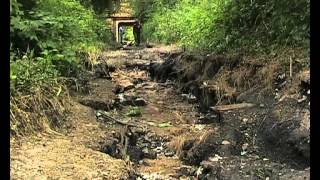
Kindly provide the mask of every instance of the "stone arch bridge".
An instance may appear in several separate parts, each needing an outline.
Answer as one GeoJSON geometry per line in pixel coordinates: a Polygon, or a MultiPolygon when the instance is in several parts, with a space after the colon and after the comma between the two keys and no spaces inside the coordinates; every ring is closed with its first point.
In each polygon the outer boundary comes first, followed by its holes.
{"type": "Polygon", "coordinates": [[[120,26],[133,26],[134,24],[137,20],[137,18],[133,16],[133,11],[130,7],[128,2],[124,1],[125,2],[121,2],[119,9],[114,13],[111,16],[107,17],[107,23],[116,40],[116,42],[120,42],[119,29],[120,26]]]}

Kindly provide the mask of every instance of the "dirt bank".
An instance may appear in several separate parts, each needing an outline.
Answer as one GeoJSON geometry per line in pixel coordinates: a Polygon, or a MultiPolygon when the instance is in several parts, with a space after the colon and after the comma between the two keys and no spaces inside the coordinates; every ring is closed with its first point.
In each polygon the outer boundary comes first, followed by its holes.
{"type": "MultiPolygon", "coordinates": [[[[309,143],[310,139],[310,124],[309,113],[310,83],[308,71],[300,67],[295,69],[298,73],[293,77],[289,78],[285,67],[280,66],[279,62],[265,63],[255,60],[246,59],[242,57],[231,57],[210,55],[202,56],[185,53],[181,53],[168,54],[164,63],[153,63],[150,67],[150,74],[152,78],[158,81],[173,80],[177,83],[180,93],[185,93],[196,97],[199,104],[199,112],[210,113],[214,106],[242,103],[253,103],[255,107],[245,109],[218,111],[225,124],[234,124],[240,130],[246,128],[250,134],[248,138],[255,138],[258,143],[265,144],[258,148],[270,154],[273,154],[274,159],[280,160],[288,163],[296,167],[306,168],[309,164],[310,158],[310,147],[309,143]]],[[[256,145],[248,143],[253,147],[256,145]]]]}

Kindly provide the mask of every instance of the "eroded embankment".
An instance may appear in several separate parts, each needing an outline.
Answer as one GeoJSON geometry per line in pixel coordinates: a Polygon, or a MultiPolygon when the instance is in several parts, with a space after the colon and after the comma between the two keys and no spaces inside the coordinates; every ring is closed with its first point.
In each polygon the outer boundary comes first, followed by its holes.
{"type": "Polygon", "coordinates": [[[160,64],[158,63],[151,64],[150,71],[151,78],[160,81],[164,81],[168,79],[175,80],[179,87],[179,91],[196,97],[199,107],[200,112],[207,113],[217,108],[212,108],[213,106],[230,104],[251,103],[257,106],[246,110],[229,109],[216,111],[226,124],[229,121],[243,121],[236,124],[240,130],[244,120],[250,127],[252,132],[256,137],[259,143],[264,144],[262,150],[271,153],[275,159],[284,161],[296,167],[305,167],[309,166],[310,157],[309,138],[309,100],[310,94],[309,73],[300,69],[294,69],[299,72],[297,76],[292,78],[287,77],[286,71],[286,67],[279,67],[280,65],[276,63],[267,64],[262,62],[245,60],[240,57],[230,57],[210,55],[206,56],[199,56],[186,53],[175,53],[167,56],[165,62],[160,64]],[[234,117],[230,117],[230,113],[239,114],[234,117]]]}
{"type": "MultiPolygon", "coordinates": [[[[284,178],[293,177],[298,173],[296,179],[308,177],[309,170],[303,170],[309,166],[308,87],[302,87],[296,86],[296,92],[289,91],[297,84],[288,81],[283,73],[282,69],[277,69],[272,65],[243,60],[237,57],[211,56],[196,56],[182,52],[168,53],[163,62],[155,61],[151,58],[144,59],[144,54],[137,56],[133,53],[126,52],[126,62],[118,66],[117,70],[112,74],[112,80],[115,84],[113,91],[116,97],[111,103],[115,110],[101,113],[101,120],[112,125],[121,124],[110,132],[111,139],[104,142],[100,150],[117,158],[126,159],[133,164],[136,170],[136,176],[147,179],[172,179],[184,177],[230,179],[284,178]],[[277,88],[277,97],[274,96],[275,88],[277,88]],[[279,110],[282,114],[278,115],[279,110]]],[[[305,82],[305,78],[300,78],[295,82],[305,82]]]]}

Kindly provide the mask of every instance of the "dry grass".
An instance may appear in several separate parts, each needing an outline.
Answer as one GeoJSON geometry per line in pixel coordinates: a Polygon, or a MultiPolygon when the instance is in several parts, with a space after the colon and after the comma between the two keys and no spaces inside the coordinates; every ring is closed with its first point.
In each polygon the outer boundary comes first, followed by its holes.
{"type": "Polygon", "coordinates": [[[216,131],[214,130],[210,130],[206,131],[203,133],[202,134],[197,140],[198,141],[196,141],[194,146],[197,146],[204,143],[211,137],[212,137],[212,135],[216,134],[216,131]]]}
{"type": "Polygon", "coordinates": [[[180,135],[173,138],[168,144],[168,148],[173,151],[176,152],[177,155],[180,156],[183,150],[183,148],[185,145],[185,143],[189,141],[189,142],[195,140],[195,136],[188,135],[186,134],[182,134],[184,135],[180,135]]]}
{"type": "Polygon", "coordinates": [[[217,105],[219,105],[224,99],[228,101],[228,103],[232,104],[235,98],[237,93],[236,88],[230,86],[227,80],[227,75],[224,75],[217,79],[216,84],[218,88],[216,90],[216,95],[218,100],[217,105]]]}
{"type": "Polygon", "coordinates": [[[233,71],[230,78],[233,80],[233,86],[237,88],[238,90],[243,89],[249,89],[251,88],[253,83],[251,79],[255,72],[252,71],[254,71],[250,66],[249,68],[241,66],[233,71]]]}
{"type": "Polygon", "coordinates": [[[176,152],[176,153],[179,157],[183,152],[184,147],[189,143],[194,143],[193,146],[196,146],[205,142],[214,132],[214,130],[208,130],[210,131],[199,132],[195,134],[194,133],[190,134],[191,133],[185,133],[177,136],[172,139],[168,144],[168,148],[173,151],[176,152]]]}
{"type": "Polygon", "coordinates": [[[272,90],[273,84],[274,81],[273,81],[276,76],[276,74],[279,68],[278,64],[272,64],[274,63],[270,64],[269,64],[263,67],[262,68],[258,73],[258,81],[261,82],[261,85],[264,85],[267,90],[272,90]]]}
{"type": "Polygon", "coordinates": [[[81,54],[80,56],[82,56],[82,60],[84,65],[88,70],[93,71],[93,69],[94,65],[100,63],[98,62],[102,60],[105,58],[101,55],[103,54],[99,51],[93,51],[89,52],[86,52],[81,54]]]}
{"type": "Polygon", "coordinates": [[[63,117],[67,110],[69,103],[69,97],[64,86],[60,86],[59,88],[49,87],[43,89],[39,89],[32,94],[28,95],[25,95],[18,92],[13,96],[11,94],[10,101],[10,134],[13,136],[23,136],[35,133],[36,132],[50,130],[50,126],[52,128],[61,126],[63,122],[63,117]]]}

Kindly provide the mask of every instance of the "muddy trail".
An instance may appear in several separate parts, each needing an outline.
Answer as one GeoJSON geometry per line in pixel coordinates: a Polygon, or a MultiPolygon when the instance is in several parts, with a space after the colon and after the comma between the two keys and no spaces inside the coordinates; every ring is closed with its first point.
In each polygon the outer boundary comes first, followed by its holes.
{"type": "MultiPolygon", "coordinates": [[[[11,145],[11,179],[165,179],[304,179],[309,179],[309,141],[307,115],[308,99],[300,100],[298,104],[294,98],[284,98],[280,101],[269,97],[252,99],[254,92],[240,96],[242,100],[237,96],[219,96],[218,91],[212,89],[209,82],[200,80],[197,76],[201,72],[196,65],[187,70],[182,68],[180,59],[188,59],[189,55],[185,55],[177,49],[172,48],[156,48],[123,50],[107,52],[102,57],[108,65],[102,75],[95,68],[95,73],[89,73],[81,80],[74,84],[72,96],[74,101],[69,118],[71,123],[68,132],[38,134],[33,138],[25,139],[11,145]],[[275,116],[272,111],[281,109],[281,116],[275,116]],[[278,117],[285,117],[291,121],[274,120],[278,117]]],[[[235,60],[225,64],[216,59],[211,62],[211,67],[223,66],[232,68],[240,64],[235,60]]],[[[217,74],[218,70],[206,74],[217,74]]]]}

